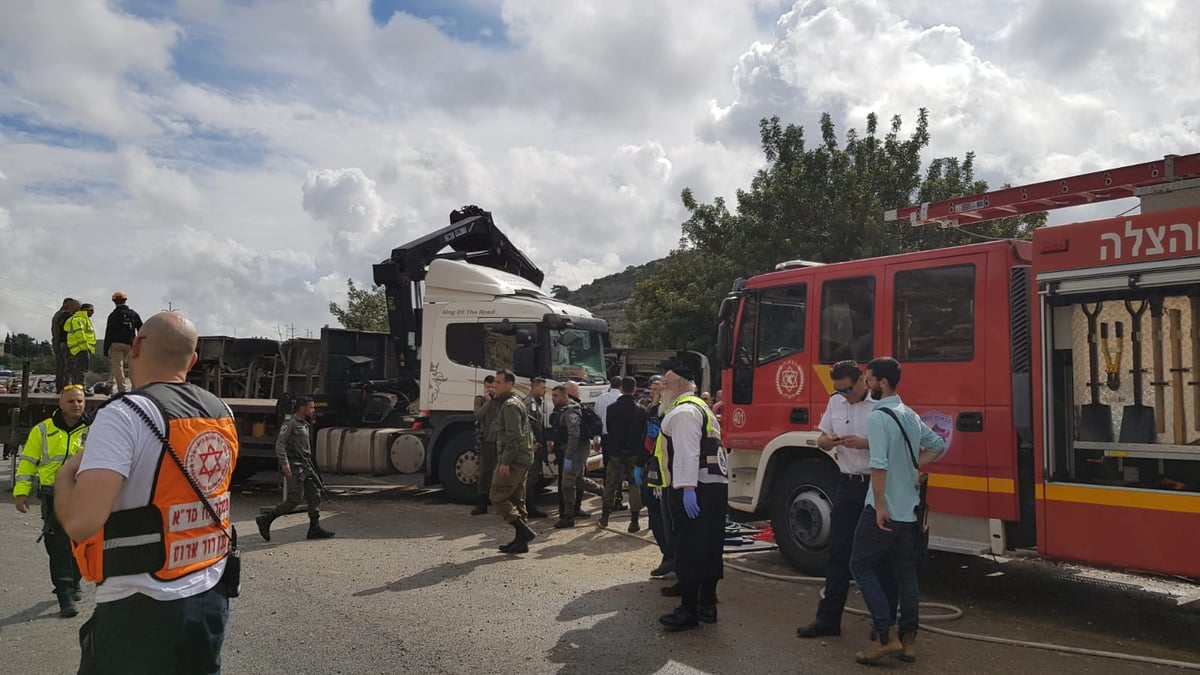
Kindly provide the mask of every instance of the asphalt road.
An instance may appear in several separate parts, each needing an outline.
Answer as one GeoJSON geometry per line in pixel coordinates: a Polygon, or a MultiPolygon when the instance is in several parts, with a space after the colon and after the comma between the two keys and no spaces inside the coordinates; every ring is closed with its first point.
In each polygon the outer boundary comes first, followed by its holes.
{"type": "MultiPolygon", "coordinates": [[[[658,558],[650,545],[588,524],[571,531],[552,531],[547,520],[534,523],[540,535],[527,555],[512,558],[495,551],[511,534],[495,516],[470,517],[466,507],[446,503],[437,491],[406,488],[355,490],[327,505],[325,523],[338,538],[317,542],[305,541],[306,517],[300,513],[277,521],[272,543],[262,542],[251,519],[279,495],[265,483],[237,493],[233,508],[245,549],[242,597],[234,599],[224,652],[225,673],[707,673],[864,672],[852,655],[866,643],[866,620],[847,616],[842,637],[813,641],[797,640],[794,628],[813,616],[819,587],[785,583],[730,570],[720,588],[720,624],[681,634],[663,634],[655,619],[676,604],[658,593],[663,583],[646,578],[658,558]]],[[[1149,578],[1153,593],[1106,581],[1081,584],[1078,572],[1032,562],[995,563],[987,559],[945,555],[935,558],[922,577],[926,599],[953,603],[965,609],[965,618],[942,626],[956,630],[1199,662],[1200,608],[1176,606],[1171,596],[1197,591],[1196,586],[1149,578]]],[[[92,590],[86,588],[79,618],[58,619],[41,546],[33,544],[40,524],[36,515],[19,515],[6,497],[0,529],[0,640],[4,648],[2,672],[70,673],[78,664],[77,630],[92,610],[92,590]]],[[[889,663],[880,669],[889,672],[993,672],[1132,673],[1171,672],[1175,669],[982,643],[922,633],[918,664],[889,663]]],[[[790,574],[775,551],[748,555],[736,562],[774,573],[790,574]]],[[[549,507],[552,494],[540,498],[549,507]]]]}

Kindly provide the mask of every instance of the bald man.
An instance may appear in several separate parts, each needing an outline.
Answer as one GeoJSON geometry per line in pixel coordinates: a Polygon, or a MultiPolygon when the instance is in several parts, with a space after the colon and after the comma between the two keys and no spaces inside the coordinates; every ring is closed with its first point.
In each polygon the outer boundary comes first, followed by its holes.
{"type": "Polygon", "coordinates": [[[75,604],[80,598],[80,573],[72,555],[70,540],[55,516],[54,507],[56,477],[66,460],[81,451],[88,427],[85,415],[85,397],[81,387],[72,386],[62,390],[57,411],[49,418],[41,422],[32,429],[21,454],[15,477],[13,493],[15,508],[22,513],[27,512],[29,498],[32,492],[33,480],[37,476],[39,485],[37,492],[43,521],[42,538],[48,556],[51,578],[59,604],[61,618],[71,618],[78,614],[75,604]]]}
{"type": "Polygon", "coordinates": [[[227,558],[234,533],[229,526],[229,482],[237,457],[237,435],[231,411],[218,397],[184,380],[196,360],[196,329],[181,313],[160,313],[146,321],[131,346],[130,375],[135,391],[112,400],[98,411],[84,450],[63,465],[57,485],[56,512],[67,533],[76,542],[75,555],[85,579],[98,583],[95,613],[80,631],[81,659],[79,673],[219,673],[230,594],[236,595],[237,558],[227,558]]]}

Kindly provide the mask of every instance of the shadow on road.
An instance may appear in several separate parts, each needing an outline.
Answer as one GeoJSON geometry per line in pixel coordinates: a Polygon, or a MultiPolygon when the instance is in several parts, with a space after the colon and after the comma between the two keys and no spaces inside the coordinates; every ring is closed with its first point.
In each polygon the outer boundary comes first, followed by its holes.
{"type": "Polygon", "coordinates": [[[409,576],[378,587],[364,590],[354,593],[352,597],[362,597],[376,595],[385,592],[403,592],[433,586],[465,576],[481,567],[513,559],[506,555],[495,555],[490,557],[466,562],[438,565],[409,576]]]}
{"type": "Polygon", "coordinates": [[[16,613],[4,618],[0,619],[0,630],[4,627],[36,620],[55,618],[56,614],[43,614],[46,610],[57,606],[57,601],[43,601],[25,610],[16,613]]]}

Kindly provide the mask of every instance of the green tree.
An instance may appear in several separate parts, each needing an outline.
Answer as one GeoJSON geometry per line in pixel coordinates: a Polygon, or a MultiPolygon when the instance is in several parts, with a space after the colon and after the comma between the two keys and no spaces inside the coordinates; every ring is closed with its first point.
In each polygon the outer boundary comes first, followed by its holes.
{"type": "Polygon", "coordinates": [[[753,177],[749,189],[736,192],[737,209],[733,212],[719,196],[710,204],[699,203],[688,188],[681,195],[689,214],[678,249],[638,281],[629,311],[635,345],[695,349],[713,354],[716,310],[735,278],[762,274],[783,260],[802,259],[827,263],[963,244],[994,237],[1026,237],[1046,221],[1044,213],[961,228],[916,227],[883,221],[883,211],[917,202],[944,199],[988,190],[988,185],[974,176],[974,156],[937,158],[922,172],[921,152],[929,144],[928,113],[922,108],[913,133],[902,137],[902,119],[897,115],[881,136],[876,115],[868,114],[864,135],[851,128],[839,142],[830,114],[821,115],[819,142],[808,148],[803,126],[783,125],[778,117],[760,120],[760,138],[767,165],[753,177]]]}
{"type": "Polygon", "coordinates": [[[383,287],[367,288],[357,287],[352,279],[348,279],[347,302],[345,308],[332,301],[329,305],[329,310],[342,326],[349,329],[387,332],[389,328],[387,312],[387,299],[383,287]]]}

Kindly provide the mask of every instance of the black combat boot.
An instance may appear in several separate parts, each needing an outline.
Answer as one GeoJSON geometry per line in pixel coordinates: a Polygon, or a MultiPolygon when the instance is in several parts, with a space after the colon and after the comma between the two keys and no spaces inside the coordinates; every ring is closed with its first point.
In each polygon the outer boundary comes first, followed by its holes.
{"type": "Polygon", "coordinates": [[[60,593],[58,597],[60,609],[60,617],[65,618],[71,618],[78,615],[78,611],[71,593],[60,593]]]}
{"type": "Polygon", "coordinates": [[[634,533],[641,531],[640,520],[640,510],[632,512],[630,523],[628,527],[628,533],[634,533]]]}
{"type": "Polygon", "coordinates": [[[553,527],[557,529],[562,529],[573,528],[575,525],[575,509],[568,506],[561,511],[558,521],[554,523],[553,527]]]}
{"type": "Polygon", "coordinates": [[[490,505],[490,501],[487,496],[483,496],[478,504],[474,507],[470,513],[473,516],[483,515],[487,514],[490,505]]]}
{"type": "Polygon", "coordinates": [[[520,536],[520,530],[516,522],[512,523],[514,531],[514,537],[512,541],[498,547],[499,552],[509,553],[516,544],[520,536]]]}
{"type": "Polygon", "coordinates": [[[528,552],[528,543],[536,537],[536,533],[530,528],[524,520],[519,519],[513,523],[517,534],[511,546],[504,552],[510,554],[520,554],[528,552]]]}
{"type": "Polygon", "coordinates": [[[255,520],[259,531],[264,540],[269,542],[271,540],[270,527],[273,521],[277,516],[272,513],[267,514],[262,514],[256,517],[255,520]]]}
{"type": "Polygon", "coordinates": [[[310,521],[310,526],[307,533],[306,538],[311,540],[316,539],[326,539],[334,537],[336,533],[324,529],[320,526],[318,518],[312,518],[310,521]]]}
{"type": "Polygon", "coordinates": [[[611,513],[610,507],[606,504],[602,506],[602,514],[598,522],[599,527],[607,527],[609,523],[609,517],[611,513]]]}

